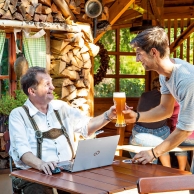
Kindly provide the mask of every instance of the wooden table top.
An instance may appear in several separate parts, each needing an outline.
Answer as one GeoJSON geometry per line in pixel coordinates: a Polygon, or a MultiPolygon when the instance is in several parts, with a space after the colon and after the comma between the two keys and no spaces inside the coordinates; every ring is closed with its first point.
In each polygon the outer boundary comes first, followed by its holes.
{"type": "Polygon", "coordinates": [[[73,193],[96,194],[104,194],[111,193],[124,192],[124,193],[128,190],[136,188],[136,184],[137,180],[141,177],[160,176],[166,176],[181,175],[192,174],[187,171],[183,171],[176,169],[172,168],[164,167],[160,165],[148,164],[144,165],[138,164],[126,164],[121,161],[125,158],[120,157],[116,157],[112,165],[93,169],[72,173],[62,171],[62,173],[53,175],[47,175],[37,170],[33,169],[13,171],[11,174],[13,176],[19,177],[26,180],[55,188],[73,193]]]}

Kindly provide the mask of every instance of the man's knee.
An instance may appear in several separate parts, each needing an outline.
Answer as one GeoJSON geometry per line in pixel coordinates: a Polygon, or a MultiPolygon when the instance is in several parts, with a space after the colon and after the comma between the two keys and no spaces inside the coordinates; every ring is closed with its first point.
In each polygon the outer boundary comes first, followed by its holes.
{"type": "Polygon", "coordinates": [[[23,188],[23,193],[26,194],[53,194],[53,192],[52,188],[41,185],[36,183],[31,183],[33,184],[30,184],[27,186],[23,188]]]}

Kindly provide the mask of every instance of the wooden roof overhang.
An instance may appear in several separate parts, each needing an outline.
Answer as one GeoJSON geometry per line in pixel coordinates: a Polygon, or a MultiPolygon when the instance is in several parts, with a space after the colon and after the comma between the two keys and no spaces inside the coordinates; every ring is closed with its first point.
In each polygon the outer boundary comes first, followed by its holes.
{"type": "MultiPolygon", "coordinates": [[[[147,19],[152,20],[152,25],[169,26],[174,26],[173,21],[169,24],[169,20],[174,20],[178,20],[178,26],[181,22],[181,19],[189,18],[190,19],[194,18],[194,0],[157,0],[101,0],[103,7],[108,9],[108,17],[107,19],[110,24],[110,27],[114,28],[127,27],[132,27],[141,26],[143,20],[147,19]]],[[[66,23],[54,23],[38,22],[10,20],[5,20],[0,19],[0,26],[4,28],[9,31],[9,29],[11,30],[15,27],[27,28],[36,29],[55,30],[64,31],[76,31],[77,25],[80,22],[93,26],[93,19],[85,16],[84,6],[87,1],[85,0],[80,1],[76,0],[71,0],[71,2],[67,7],[65,1],[52,0],[51,3],[55,3],[61,10],[64,16],[68,17],[67,20],[68,22],[74,20],[74,22],[70,24],[66,23]],[[75,13],[75,8],[80,8],[80,13],[75,13]],[[73,6],[72,2],[76,3],[72,9],[72,5],[73,6]],[[68,11],[68,15],[64,14],[68,11]],[[71,16],[70,20],[69,19],[70,15],[71,16]]],[[[94,41],[96,43],[100,39],[107,29],[98,33],[94,41]]],[[[97,19],[100,21],[102,19],[100,15],[97,19]]],[[[187,37],[187,33],[183,35],[182,38],[187,37]]],[[[187,26],[186,21],[183,26],[187,26]]]]}
{"type": "MultiPolygon", "coordinates": [[[[148,19],[152,20],[152,26],[158,25],[163,27],[167,27],[176,28],[179,26],[186,27],[182,31],[180,36],[176,38],[176,39],[172,44],[171,42],[170,48],[171,52],[175,51],[177,47],[181,45],[184,40],[187,39],[194,30],[193,26],[194,16],[194,0],[159,0],[161,1],[155,0],[102,0],[104,6],[109,6],[109,22],[112,28],[124,28],[129,27],[127,28],[138,26],[142,26],[142,22],[144,19],[148,19]],[[189,25],[186,19],[189,19],[190,23],[189,25]],[[176,25],[175,21],[176,19],[176,25]]],[[[102,36],[106,32],[101,32],[103,33],[98,34],[94,41],[97,42],[102,36]]]]}

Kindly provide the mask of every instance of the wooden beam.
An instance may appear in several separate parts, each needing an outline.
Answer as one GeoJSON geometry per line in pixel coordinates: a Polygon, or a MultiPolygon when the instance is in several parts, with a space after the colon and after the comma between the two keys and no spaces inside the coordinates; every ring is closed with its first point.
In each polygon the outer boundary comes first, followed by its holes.
{"type": "MultiPolygon", "coordinates": [[[[184,19],[182,18],[180,23],[181,33],[184,31],[184,19]]],[[[180,47],[180,58],[183,59],[183,44],[181,44],[180,47]]],[[[194,55],[193,54],[193,56],[194,56],[194,55]]]]}
{"type": "Polygon", "coordinates": [[[120,17],[129,7],[135,0],[118,0],[110,7],[109,12],[109,21],[112,26],[120,17]]]}
{"type": "Polygon", "coordinates": [[[140,13],[141,14],[143,14],[148,11],[139,6],[134,3],[132,4],[131,4],[129,8],[140,13]]]}
{"type": "Polygon", "coordinates": [[[150,4],[154,15],[156,20],[157,20],[159,25],[161,25],[161,15],[160,17],[159,12],[156,4],[156,0],[150,0],[150,4]]]}
{"type": "MultiPolygon", "coordinates": [[[[109,8],[109,22],[111,25],[112,26],[120,17],[129,7],[132,3],[134,3],[135,0],[116,0],[114,4],[109,8]]],[[[94,43],[95,43],[102,37],[105,32],[104,32],[100,34],[95,38],[94,43]]]]}
{"type": "Polygon", "coordinates": [[[120,21],[124,22],[122,21],[126,21],[134,19],[141,17],[142,17],[142,15],[136,11],[131,10],[127,10],[117,21],[115,24],[120,22],[120,21]]]}
{"type": "Polygon", "coordinates": [[[141,3],[141,7],[140,7],[142,11],[143,9],[142,16],[143,14],[143,19],[148,19],[155,20],[155,16],[152,14],[151,10],[151,6],[149,2],[149,0],[142,0],[141,3]]]}
{"type": "Polygon", "coordinates": [[[11,82],[11,91],[10,89],[11,95],[15,96],[13,95],[15,95],[14,92],[17,88],[17,80],[16,73],[14,71],[14,63],[16,59],[16,46],[13,46],[16,44],[14,35],[12,32],[11,37],[11,48],[9,48],[10,50],[9,49],[11,56],[9,61],[10,65],[10,69],[9,72],[10,70],[9,78],[11,82]]]}
{"type": "Polygon", "coordinates": [[[165,7],[164,10],[164,19],[173,19],[178,18],[176,19],[185,18],[193,18],[194,16],[194,6],[178,6],[176,7],[165,7]]]}
{"type": "Polygon", "coordinates": [[[192,32],[194,32],[194,23],[193,23],[189,25],[185,31],[183,31],[183,32],[170,46],[170,51],[172,54],[173,50],[174,52],[176,48],[181,45],[183,41],[189,37],[192,32]]]}
{"type": "MultiPolygon", "coordinates": [[[[81,30],[81,25],[78,24],[70,25],[63,23],[53,23],[43,22],[45,23],[39,22],[31,22],[11,20],[0,20],[0,25],[2,28],[5,27],[10,27],[10,26],[14,28],[14,27],[21,28],[41,29],[52,30],[64,31],[71,32],[80,32],[81,30]]],[[[85,26],[87,25],[82,25],[85,26]]]]}
{"type": "Polygon", "coordinates": [[[160,22],[161,26],[164,26],[164,0],[159,0],[161,1],[156,1],[156,5],[158,8],[159,14],[161,17],[160,16],[161,21],[160,19],[161,24],[160,22]]]}
{"type": "Polygon", "coordinates": [[[132,22],[131,24],[127,23],[128,24],[117,24],[119,25],[115,24],[113,25],[112,29],[123,28],[128,28],[132,27],[132,22]]]}
{"type": "Polygon", "coordinates": [[[142,24],[142,22],[139,22],[133,23],[130,21],[125,21],[127,22],[122,22],[117,24],[117,23],[113,25],[112,29],[120,27],[121,28],[130,28],[134,26],[141,26],[142,24]]]}
{"type": "MultiPolygon", "coordinates": [[[[178,39],[177,38],[177,29],[178,25],[177,20],[176,18],[174,21],[174,29],[173,27],[174,33],[174,40],[178,39]]],[[[176,58],[177,57],[177,53],[175,49],[173,57],[176,58]]]]}
{"type": "Polygon", "coordinates": [[[109,3],[115,2],[117,0],[102,0],[102,4],[105,5],[109,3]]]}
{"type": "Polygon", "coordinates": [[[9,75],[0,75],[0,80],[9,79],[9,75]]]}
{"type": "Polygon", "coordinates": [[[163,7],[164,5],[164,0],[159,0],[161,1],[156,0],[156,6],[159,7],[163,7]]]}

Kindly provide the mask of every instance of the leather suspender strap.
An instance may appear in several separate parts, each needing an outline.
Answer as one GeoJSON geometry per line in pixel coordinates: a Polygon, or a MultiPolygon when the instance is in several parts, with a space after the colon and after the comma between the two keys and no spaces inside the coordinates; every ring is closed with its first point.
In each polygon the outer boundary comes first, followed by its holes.
{"type": "Polygon", "coordinates": [[[54,110],[56,116],[58,120],[61,125],[63,132],[67,140],[71,150],[72,154],[72,158],[71,159],[73,160],[75,156],[74,153],[73,147],[70,140],[69,136],[66,131],[66,129],[63,124],[60,116],[58,111],[56,110],[54,110]]]}
{"type": "MultiPolygon", "coordinates": [[[[34,119],[30,116],[28,107],[24,105],[21,107],[23,107],[35,131],[35,135],[37,140],[37,157],[41,159],[42,157],[42,146],[43,138],[45,138],[54,139],[48,136],[50,135],[45,135],[49,132],[41,132],[38,127],[34,119]]],[[[65,136],[70,147],[72,154],[72,159],[74,159],[74,152],[73,147],[70,140],[69,136],[66,131],[66,129],[63,124],[60,116],[57,110],[54,110],[56,116],[58,120],[61,125],[61,130],[62,128],[63,133],[65,136]]],[[[52,129],[48,131],[53,131],[57,129],[52,129]]],[[[59,129],[58,129],[58,130],[62,131],[59,129]]],[[[60,131],[59,134],[60,136],[60,131]]]]}
{"type": "Polygon", "coordinates": [[[30,116],[28,107],[24,105],[22,106],[26,113],[29,118],[30,121],[35,131],[35,135],[37,140],[37,157],[41,159],[42,157],[42,144],[43,140],[42,133],[39,129],[34,119],[32,119],[34,118],[30,116]]]}

